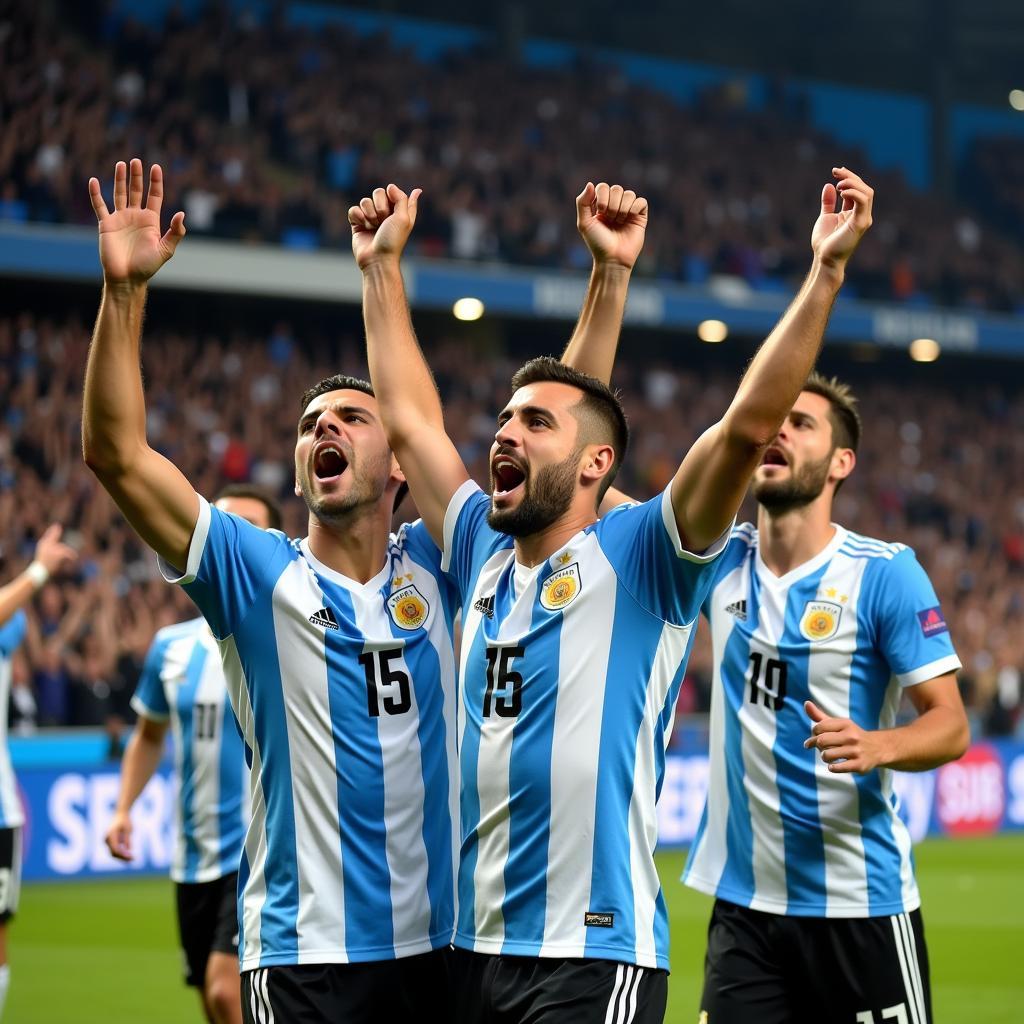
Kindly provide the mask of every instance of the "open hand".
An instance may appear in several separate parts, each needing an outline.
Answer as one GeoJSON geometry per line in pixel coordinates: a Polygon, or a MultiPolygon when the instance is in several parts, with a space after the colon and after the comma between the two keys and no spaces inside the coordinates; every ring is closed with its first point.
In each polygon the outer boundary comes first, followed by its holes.
{"type": "Polygon", "coordinates": [[[97,178],[89,178],[90,199],[98,220],[100,257],[106,283],[115,284],[142,284],[155,274],[174,253],[185,232],[183,211],[175,213],[166,232],[160,235],[160,213],[163,197],[162,171],[158,163],[151,166],[149,192],[145,205],[143,201],[144,181],[142,161],[134,157],[128,168],[122,160],[115,165],[114,188],[114,213],[108,211],[97,178]]]}
{"type": "Polygon", "coordinates": [[[625,190],[622,186],[588,182],[576,201],[578,229],[593,256],[595,263],[617,265],[632,270],[643,247],[648,219],[648,201],[631,190],[625,190]]]}
{"type": "Polygon", "coordinates": [[[857,175],[845,167],[833,168],[835,184],[829,183],[823,187],[821,198],[821,211],[812,231],[811,242],[814,255],[825,264],[838,268],[843,267],[872,223],[872,210],[874,191],[857,175]]]}
{"type": "Polygon", "coordinates": [[[349,209],[348,218],[352,231],[352,248],[359,270],[365,270],[376,262],[391,259],[397,262],[400,258],[416,220],[418,201],[423,191],[417,187],[408,195],[393,183],[384,188],[376,188],[371,197],[364,197],[359,204],[349,209]]]}

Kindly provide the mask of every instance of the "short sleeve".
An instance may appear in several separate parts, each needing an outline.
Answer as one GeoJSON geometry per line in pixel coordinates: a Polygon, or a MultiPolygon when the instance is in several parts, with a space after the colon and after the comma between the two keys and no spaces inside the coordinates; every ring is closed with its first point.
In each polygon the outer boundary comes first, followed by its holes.
{"type": "Polygon", "coordinates": [[[13,614],[0,628],[0,652],[5,656],[10,656],[20,645],[23,641],[27,630],[27,617],[24,609],[19,608],[13,614]]]}
{"type": "Polygon", "coordinates": [[[292,557],[289,540],[279,531],[260,529],[240,517],[218,510],[200,496],[200,509],[183,572],[159,559],[160,570],[167,581],[181,585],[199,608],[217,639],[222,640],[234,633],[264,588],[273,586],[285,565],[292,557]]]}
{"type": "Polygon", "coordinates": [[[147,653],[141,674],[131,701],[132,709],[140,716],[160,721],[166,721],[170,715],[170,709],[161,677],[161,670],[169,640],[158,633],[147,653]]]}
{"type": "Polygon", "coordinates": [[[486,519],[490,501],[473,480],[467,480],[454,494],[445,515],[444,528],[444,545],[442,553],[441,568],[453,582],[464,604],[469,597],[480,568],[497,551],[511,547],[511,538],[492,529],[486,519]]]}
{"type": "Polygon", "coordinates": [[[674,625],[687,625],[695,619],[716,577],[718,560],[728,543],[733,524],[703,553],[686,551],[682,543],[671,502],[670,485],[661,495],[642,504],[618,506],[595,525],[602,550],[611,563],[619,579],[641,605],[653,614],[674,625]]]}
{"type": "Polygon", "coordinates": [[[961,663],[955,652],[949,631],[933,586],[911,549],[905,548],[890,560],[878,560],[879,570],[873,591],[873,608],[876,619],[875,627],[879,647],[898,683],[906,688],[961,668],[961,663]]]}

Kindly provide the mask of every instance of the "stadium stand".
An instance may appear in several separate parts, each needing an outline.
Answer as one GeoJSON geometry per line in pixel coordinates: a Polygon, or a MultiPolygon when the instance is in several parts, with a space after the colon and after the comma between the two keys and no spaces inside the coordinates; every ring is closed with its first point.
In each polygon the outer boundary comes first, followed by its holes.
{"type": "Polygon", "coordinates": [[[847,293],[919,307],[937,305],[1013,312],[1021,306],[1024,258],[1009,236],[974,210],[918,192],[898,172],[871,167],[865,155],[812,123],[797,94],[780,89],[756,112],[737,83],[711,86],[687,104],[610,66],[585,59],[570,67],[527,68],[510,61],[491,46],[448,52],[427,63],[382,37],[367,38],[336,22],[314,30],[273,18],[263,24],[212,5],[189,21],[174,7],[160,30],[129,18],[90,16],[101,5],[84,4],[58,23],[42,6],[11,2],[0,46],[0,101],[7,127],[0,142],[0,219],[90,224],[93,215],[78,183],[84,168],[99,169],[130,150],[162,162],[168,172],[169,204],[185,209],[190,232],[250,241],[276,241],[295,248],[347,247],[346,206],[382,179],[423,187],[429,199],[415,241],[420,255],[568,267],[585,265],[587,256],[560,211],[567,182],[624,178],[648,196],[663,225],[643,258],[642,273],[701,285],[714,275],[733,275],[762,290],[786,290],[804,266],[804,197],[820,188],[821,163],[832,158],[865,171],[885,200],[850,277],[847,293]]]}

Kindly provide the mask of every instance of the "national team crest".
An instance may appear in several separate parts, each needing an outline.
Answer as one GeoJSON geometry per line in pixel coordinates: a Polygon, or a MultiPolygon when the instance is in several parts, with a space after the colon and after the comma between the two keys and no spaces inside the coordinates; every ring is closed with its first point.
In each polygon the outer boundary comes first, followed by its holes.
{"type": "Polygon", "coordinates": [[[832,638],[838,632],[842,611],[842,606],[836,602],[816,600],[807,602],[799,626],[801,635],[812,642],[820,642],[832,638]]]}
{"type": "Polygon", "coordinates": [[[398,627],[405,630],[415,630],[424,624],[429,612],[429,604],[415,586],[410,584],[397,591],[390,596],[387,603],[390,614],[398,627]]]}
{"type": "Polygon", "coordinates": [[[564,608],[574,600],[581,590],[581,581],[578,563],[574,563],[555,572],[542,584],[540,602],[546,610],[556,611],[564,608]]]}

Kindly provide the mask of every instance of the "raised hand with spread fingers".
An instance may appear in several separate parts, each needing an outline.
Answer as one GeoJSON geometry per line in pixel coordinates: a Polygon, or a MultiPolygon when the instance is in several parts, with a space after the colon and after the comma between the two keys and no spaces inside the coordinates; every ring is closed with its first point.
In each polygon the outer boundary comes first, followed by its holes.
{"type": "Polygon", "coordinates": [[[114,212],[110,212],[103,197],[99,181],[94,177],[89,179],[89,193],[92,206],[98,220],[100,257],[105,281],[111,284],[141,284],[149,280],[173,255],[185,232],[183,211],[175,212],[165,233],[160,231],[160,217],[163,198],[163,176],[160,164],[154,164],[150,169],[149,191],[144,203],[144,178],[142,161],[136,158],[127,165],[121,160],[115,166],[113,194],[114,212]]]}

